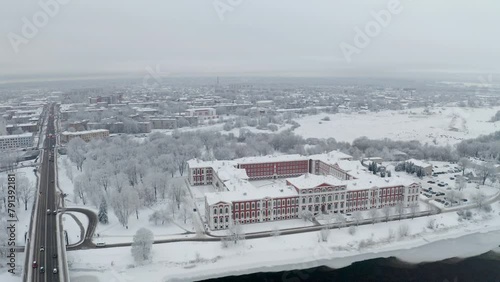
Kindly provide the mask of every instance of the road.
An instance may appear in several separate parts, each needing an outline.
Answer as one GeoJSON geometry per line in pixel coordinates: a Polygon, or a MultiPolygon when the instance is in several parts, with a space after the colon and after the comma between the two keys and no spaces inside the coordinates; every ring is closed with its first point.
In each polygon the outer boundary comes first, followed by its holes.
{"type": "Polygon", "coordinates": [[[53,274],[53,270],[58,268],[58,258],[53,257],[57,252],[56,215],[52,212],[57,209],[57,198],[55,187],[55,177],[54,154],[55,138],[50,137],[55,135],[53,111],[54,113],[54,104],[50,105],[46,136],[43,146],[43,157],[41,160],[40,180],[38,200],[37,216],[35,220],[35,236],[31,243],[34,244],[34,251],[33,258],[38,264],[38,268],[32,268],[31,281],[42,282],[46,281],[55,282],[59,281],[59,276],[53,274]],[[45,272],[39,270],[44,266],[45,272]],[[46,211],[50,209],[50,214],[46,211]],[[44,251],[40,251],[43,246],[44,251]]]}

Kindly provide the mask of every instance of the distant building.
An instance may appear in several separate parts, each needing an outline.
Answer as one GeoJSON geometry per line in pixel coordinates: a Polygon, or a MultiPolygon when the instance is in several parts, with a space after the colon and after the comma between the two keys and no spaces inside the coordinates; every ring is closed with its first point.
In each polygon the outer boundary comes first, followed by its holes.
{"type": "Polygon", "coordinates": [[[62,132],[60,135],[60,140],[62,143],[66,143],[75,138],[79,137],[85,141],[88,142],[93,139],[100,138],[105,138],[109,137],[109,130],[105,129],[96,129],[98,130],[94,130],[75,132],[62,132]]]}
{"type": "Polygon", "coordinates": [[[2,135],[6,135],[7,133],[6,123],[5,118],[4,120],[1,116],[0,119],[0,136],[2,135]]]}
{"type": "Polygon", "coordinates": [[[38,130],[38,124],[36,123],[22,123],[24,124],[7,125],[6,128],[8,133],[11,134],[17,130],[20,130],[24,132],[31,132],[29,133],[37,132],[38,130]]]}
{"type": "Polygon", "coordinates": [[[379,157],[370,157],[368,158],[363,158],[363,162],[366,164],[370,162],[375,162],[373,163],[381,164],[383,162],[383,158],[379,157]]]}
{"type": "Polygon", "coordinates": [[[191,108],[193,109],[188,109],[187,108],[185,117],[196,117],[201,121],[213,119],[219,118],[218,117],[214,108],[191,108]]]}
{"type": "Polygon", "coordinates": [[[175,118],[150,118],[151,126],[152,124],[152,129],[173,129],[177,128],[177,119],[175,118]]]}
{"type": "Polygon", "coordinates": [[[25,148],[32,147],[33,145],[33,134],[31,133],[24,133],[26,134],[14,135],[8,135],[0,136],[0,150],[14,149],[21,148],[25,148]]]}
{"type": "Polygon", "coordinates": [[[227,229],[234,222],[245,224],[299,218],[304,211],[313,214],[323,214],[346,213],[402,204],[405,208],[417,204],[421,185],[409,179],[392,177],[383,178],[372,174],[359,161],[353,161],[351,156],[335,151],[329,153],[311,156],[290,155],[244,158],[231,161],[210,161],[188,160],[188,179],[191,185],[212,185],[217,192],[205,193],[205,218],[210,229],[214,230],[227,229]],[[263,188],[253,184],[251,180],[274,179],[286,176],[286,181],[274,181],[263,188]]]}
{"type": "Polygon", "coordinates": [[[433,170],[433,169],[432,165],[423,161],[414,159],[409,159],[405,161],[413,164],[417,169],[420,168],[424,171],[425,175],[431,175],[433,170]]]}

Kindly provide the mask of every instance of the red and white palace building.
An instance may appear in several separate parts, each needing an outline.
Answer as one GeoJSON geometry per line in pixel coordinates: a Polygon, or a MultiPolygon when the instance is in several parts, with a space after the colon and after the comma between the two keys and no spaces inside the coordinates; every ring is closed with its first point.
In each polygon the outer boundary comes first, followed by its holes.
{"type": "Polygon", "coordinates": [[[212,185],[216,192],[205,193],[205,217],[210,230],[227,229],[234,220],[244,224],[299,218],[302,212],[307,210],[315,214],[322,213],[346,213],[390,206],[401,203],[406,207],[417,204],[421,185],[406,178],[394,177],[382,178],[369,172],[359,161],[353,161],[351,156],[335,151],[326,154],[309,156],[293,155],[254,157],[229,161],[218,161],[204,162],[195,159],[188,161],[188,177],[191,185],[212,185]],[[277,180],[262,186],[259,180],[286,178],[282,181],[277,180]]]}

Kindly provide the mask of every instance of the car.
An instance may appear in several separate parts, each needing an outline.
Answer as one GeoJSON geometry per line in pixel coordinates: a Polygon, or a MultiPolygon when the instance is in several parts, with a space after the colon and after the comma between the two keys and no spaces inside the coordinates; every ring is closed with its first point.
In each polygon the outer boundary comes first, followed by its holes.
{"type": "Polygon", "coordinates": [[[434,184],[435,182],[436,181],[430,180],[426,183],[434,184]]]}
{"type": "Polygon", "coordinates": [[[45,272],[45,268],[43,267],[44,266],[40,267],[40,273],[44,273],[45,272]]]}
{"type": "Polygon", "coordinates": [[[99,242],[97,243],[96,244],[97,247],[102,247],[106,246],[106,243],[102,242],[99,242]]]}
{"type": "Polygon", "coordinates": [[[58,257],[57,254],[58,253],[54,253],[52,257],[54,258],[54,259],[58,257]]]}
{"type": "Polygon", "coordinates": [[[44,250],[44,246],[41,246],[40,248],[40,252],[44,252],[45,248],[44,250]]]}
{"type": "Polygon", "coordinates": [[[465,202],[469,201],[466,199],[461,199],[461,201],[465,202]]]}
{"type": "Polygon", "coordinates": [[[437,184],[439,187],[444,187],[445,185],[441,183],[437,184]]]}
{"type": "Polygon", "coordinates": [[[56,268],[53,269],[53,274],[57,274],[58,273],[58,269],[56,268]]]}
{"type": "Polygon", "coordinates": [[[51,180],[51,183],[54,183],[54,180],[51,180]]]}
{"type": "Polygon", "coordinates": [[[51,210],[49,209],[47,209],[47,214],[50,214],[51,212],[51,210]]]}
{"type": "Polygon", "coordinates": [[[38,266],[37,262],[35,261],[33,261],[32,266],[33,268],[37,268],[38,266]]]}
{"type": "Polygon", "coordinates": [[[454,177],[450,177],[450,180],[455,180],[455,178],[454,177]]]}
{"type": "Polygon", "coordinates": [[[446,190],[451,190],[451,187],[447,187],[449,188],[446,188],[446,190]]]}
{"type": "Polygon", "coordinates": [[[53,210],[52,214],[53,212],[53,215],[55,215],[57,214],[57,210],[53,210]]]}

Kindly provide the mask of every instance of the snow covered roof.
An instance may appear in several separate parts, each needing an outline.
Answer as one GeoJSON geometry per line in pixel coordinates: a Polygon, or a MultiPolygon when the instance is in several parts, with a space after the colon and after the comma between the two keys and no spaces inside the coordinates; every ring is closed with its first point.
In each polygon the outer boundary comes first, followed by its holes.
{"type": "Polygon", "coordinates": [[[109,132],[109,130],[105,129],[95,129],[97,130],[80,131],[74,132],[70,132],[66,131],[61,133],[63,135],[78,135],[94,133],[105,132],[109,132]]]}
{"type": "Polygon", "coordinates": [[[294,178],[288,178],[287,181],[291,184],[299,189],[312,188],[316,187],[323,184],[328,184],[332,186],[336,186],[347,185],[346,181],[343,181],[333,176],[329,175],[322,175],[307,174],[294,178]]]}
{"type": "Polygon", "coordinates": [[[296,161],[301,161],[310,159],[308,157],[297,154],[293,154],[291,155],[271,155],[255,157],[250,157],[238,159],[235,160],[236,163],[241,164],[265,163],[274,162],[296,161]]]}
{"type": "Polygon", "coordinates": [[[407,162],[411,162],[412,163],[416,166],[423,167],[423,168],[431,166],[432,168],[432,165],[423,161],[414,159],[410,159],[408,160],[407,161],[407,162]]]}
{"type": "Polygon", "coordinates": [[[315,160],[319,160],[325,163],[332,165],[337,162],[343,160],[352,160],[352,156],[346,154],[339,151],[332,151],[326,154],[321,154],[313,155],[309,156],[309,158],[315,160]]]}
{"type": "Polygon", "coordinates": [[[0,139],[9,139],[22,138],[31,137],[34,135],[31,133],[22,133],[24,134],[12,135],[6,135],[0,136],[0,139]]]}
{"type": "Polygon", "coordinates": [[[297,192],[293,189],[284,185],[276,184],[271,187],[267,187],[264,189],[259,189],[255,188],[244,191],[215,192],[205,194],[206,201],[208,205],[212,205],[221,202],[226,202],[228,203],[242,201],[259,200],[267,197],[271,198],[288,197],[292,197],[297,196],[297,192]]]}

